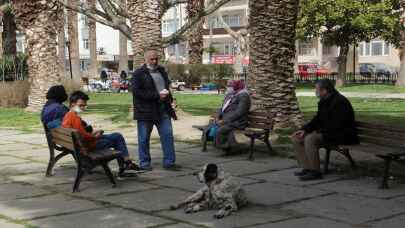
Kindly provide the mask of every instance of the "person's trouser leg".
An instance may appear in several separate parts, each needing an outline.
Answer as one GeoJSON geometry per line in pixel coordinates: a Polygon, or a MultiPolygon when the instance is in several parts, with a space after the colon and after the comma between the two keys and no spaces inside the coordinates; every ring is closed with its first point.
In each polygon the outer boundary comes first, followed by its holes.
{"type": "Polygon", "coordinates": [[[217,147],[225,149],[230,147],[229,143],[229,139],[230,135],[233,130],[233,128],[229,126],[225,125],[224,126],[220,126],[217,130],[216,141],[216,145],[217,147]]]}
{"type": "Polygon", "coordinates": [[[140,163],[140,167],[149,167],[151,166],[150,147],[150,138],[151,132],[153,128],[153,122],[149,121],[139,121],[137,122],[138,140],[138,150],[140,163]]]}
{"type": "Polygon", "coordinates": [[[299,138],[297,137],[293,137],[292,140],[296,156],[297,161],[299,166],[304,169],[309,169],[310,167],[307,157],[305,152],[304,139],[299,138]]]}
{"type": "Polygon", "coordinates": [[[121,134],[119,133],[111,133],[113,134],[108,134],[104,135],[99,139],[97,140],[96,145],[96,150],[100,150],[112,148],[120,152],[120,157],[117,158],[117,161],[120,168],[124,167],[124,163],[125,159],[124,158],[129,156],[125,140],[121,134]]]}
{"type": "Polygon", "coordinates": [[[168,166],[174,165],[176,160],[175,151],[174,141],[173,130],[171,120],[171,118],[167,116],[168,117],[164,117],[156,124],[160,138],[164,157],[163,160],[163,166],[167,167],[168,166]]]}
{"type": "Polygon", "coordinates": [[[323,140],[322,134],[318,133],[311,133],[305,137],[304,144],[305,148],[305,152],[310,170],[320,171],[320,163],[319,150],[323,140]]]}

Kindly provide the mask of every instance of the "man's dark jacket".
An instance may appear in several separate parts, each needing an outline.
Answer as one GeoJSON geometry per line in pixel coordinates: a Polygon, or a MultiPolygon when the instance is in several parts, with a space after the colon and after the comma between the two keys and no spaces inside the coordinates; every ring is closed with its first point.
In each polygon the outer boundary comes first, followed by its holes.
{"type": "MultiPolygon", "coordinates": [[[[162,116],[164,115],[163,110],[171,117],[174,119],[178,119],[175,112],[171,105],[173,99],[171,93],[165,101],[160,101],[160,96],[157,90],[153,79],[146,65],[144,65],[136,70],[133,74],[131,81],[133,98],[134,110],[134,120],[153,121],[157,121],[161,120],[162,116]],[[161,109],[162,104],[165,108],[161,109]]],[[[170,81],[168,75],[163,67],[158,66],[158,70],[162,76],[165,82],[165,88],[169,90],[170,81]]]]}
{"type": "Polygon", "coordinates": [[[248,114],[250,109],[251,103],[249,94],[246,92],[242,92],[232,97],[230,102],[227,108],[222,112],[220,112],[220,119],[222,119],[226,125],[236,129],[243,129],[247,127],[248,123],[248,114]]]}
{"type": "Polygon", "coordinates": [[[336,145],[345,145],[358,144],[359,140],[356,129],[355,118],[354,111],[351,104],[348,99],[336,91],[334,92],[326,98],[320,100],[318,104],[318,110],[316,116],[307,124],[303,128],[306,133],[310,133],[314,131],[321,133],[325,142],[329,144],[336,145]]]}

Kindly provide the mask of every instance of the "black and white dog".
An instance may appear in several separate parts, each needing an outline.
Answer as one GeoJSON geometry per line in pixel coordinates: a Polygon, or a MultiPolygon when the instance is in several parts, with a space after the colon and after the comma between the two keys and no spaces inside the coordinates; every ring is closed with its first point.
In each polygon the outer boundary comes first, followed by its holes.
{"type": "Polygon", "coordinates": [[[239,208],[245,206],[248,202],[245,191],[244,191],[239,183],[231,176],[226,175],[220,170],[216,164],[208,164],[203,167],[201,171],[195,174],[200,182],[205,184],[205,186],[179,204],[171,206],[171,210],[175,210],[184,207],[185,213],[194,213],[200,211],[214,209],[218,210],[214,217],[219,219],[229,215],[233,212],[237,211],[239,208]]]}

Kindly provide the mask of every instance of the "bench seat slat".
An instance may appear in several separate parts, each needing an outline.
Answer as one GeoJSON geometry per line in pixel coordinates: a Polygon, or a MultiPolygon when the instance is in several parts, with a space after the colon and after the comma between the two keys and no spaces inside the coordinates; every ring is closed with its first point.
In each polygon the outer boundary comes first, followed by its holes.
{"type": "Polygon", "coordinates": [[[405,129],[403,128],[401,128],[389,126],[378,124],[370,123],[360,122],[356,122],[357,126],[360,128],[367,129],[371,129],[387,131],[393,133],[391,132],[404,133],[405,135],[405,129]]]}
{"type": "Polygon", "coordinates": [[[361,143],[365,143],[364,142],[372,144],[384,146],[389,147],[395,147],[399,148],[403,143],[403,142],[392,140],[387,137],[383,138],[379,137],[375,137],[368,135],[364,135],[360,134],[359,136],[360,140],[361,143]]]}
{"type": "Polygon", "coordinates": [[[358,131],[359,135],[364,135],[377,138],[383,138],[383,139],[387,138],[400,144],[403,143],[405,143],[405,134],[398,133],[394,133],[387,131],[374,129],[370,129],[358,128],[358,131]]]}

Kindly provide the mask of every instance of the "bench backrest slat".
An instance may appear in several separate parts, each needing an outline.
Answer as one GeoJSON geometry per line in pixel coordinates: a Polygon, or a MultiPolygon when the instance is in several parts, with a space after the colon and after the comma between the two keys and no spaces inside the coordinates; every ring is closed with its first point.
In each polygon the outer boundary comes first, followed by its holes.
{"type": "Polygon", "coordinates": [[[395,147],[397,148],[401,146],[404,142],[401,143],[400,141],[391,140],[390,138],[386,137],[385,138],[359,134],[359,138],[361,143],[367,143],[372,144],[389,147],[395,147]]]}
{"type": "Polygon", "coordinates": [[[360,142],[389,147],[398,147],[405,144],[405,129],[396,127],[394,127],[378,124],[362,122],[356,122],[358,134],[359,134],[360,142]]]}
{"type": "Polygon", "coordinates": [[[57,129],[52,129],[51,132],[53,142],[57,145],[59,145],[73,151],[75,151],[75,143],[73,137],[73,133],[77,131],[73,129],[63,128],[55,128],[57,129]]]}

